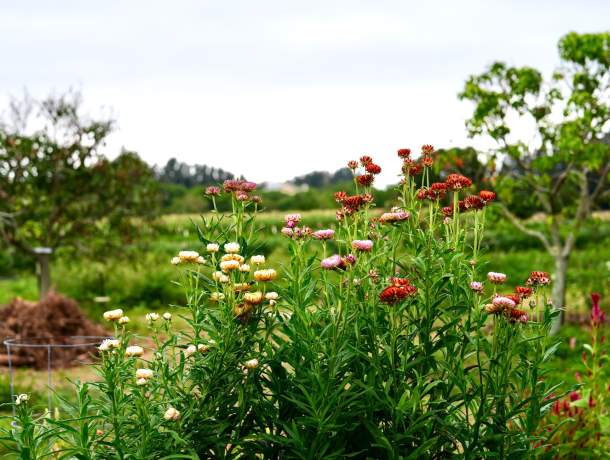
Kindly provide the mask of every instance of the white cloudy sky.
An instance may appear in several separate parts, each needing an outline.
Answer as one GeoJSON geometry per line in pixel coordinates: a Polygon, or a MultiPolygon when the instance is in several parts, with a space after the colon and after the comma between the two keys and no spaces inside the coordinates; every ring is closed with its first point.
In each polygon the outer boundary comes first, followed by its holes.
{"type": "MultiPolygon", "coordinates": [[[[441,146],[468,144],[463,122],[469,112],[469,103],[458,101],[456,95],[469,74],[480,71],[494,59],[518,65],[532,65],[549,72],[557,62],[556,41],[563,33],[608,30],[610,2],[603,0],[536,0],[356,1],[222,0],[212,1],[20,0],[0,5],[0,103],[4,107],[9,96],[21,93],[24,87],[37,97],[73,86],[83,91],[87,109],[93,113],[102,106],[112,108],[120,129],[112,136],[107,153],[116,154],[122,146],[136,150],[150,163],[163,163],[173,155],[184,161],[219,166],[257,181],[279,181],[317,169],[335,170],[348,160],[365,153],[373,155],[386,170],[399,165],[394,152],[401,147],[416,147],[426,142],[441,146]]],[[[393,179],[388,171],[383,180],[393,179]]]]}

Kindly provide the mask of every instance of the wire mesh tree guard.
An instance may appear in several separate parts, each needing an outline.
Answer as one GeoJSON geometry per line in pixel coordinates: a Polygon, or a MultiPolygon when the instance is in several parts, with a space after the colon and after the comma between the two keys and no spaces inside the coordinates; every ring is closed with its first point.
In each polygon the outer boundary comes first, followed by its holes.
{"type": "MultiPolygon", "coordinates": [[[[92,351],[99,346],[101,342],[110,337],[102,336],[58,336],[56,337],[38,337],[10,338],[3,341],[4,346],[6,347],[9,372],[9,378],[11,401],[15,401],[15,391],[14,370],[17,364],[15,360],[17,350],[23,349],[46,350],[47,390],[47,408],[50,414],[52,412],[53,378],[52,380],[53,368],[53,350],[80,349],[84,352],[88,350],[92,351]]],[[[15,407],[13,404],[13,415],[15,415],[15,407]]]]}

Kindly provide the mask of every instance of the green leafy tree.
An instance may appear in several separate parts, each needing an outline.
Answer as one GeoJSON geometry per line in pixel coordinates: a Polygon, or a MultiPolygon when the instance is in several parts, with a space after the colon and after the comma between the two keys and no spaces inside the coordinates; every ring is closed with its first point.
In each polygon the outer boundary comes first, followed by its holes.
{"type": "Polygon", "coordinates": [[[114,160],[107,159],[100,151],[115,124],[110,119],[90,119],[81,113],[82,97],[73,91],[57,96],[51,96],[41,101],[37,101],[28,96],[11,102],[8,113],[0,123],[0,213],[3,217],[0,234],[4,243],[24,253],[36,253],[35,247],[46,247],[54,250],[61,247],[77,250],[93,249],[107,254],[110,247],[115,247],[134,237],[137,223],[134,218],[154,216],[157,203],[156,183],[152,169],[133,152],[124,151],[114,160]]]}
{"type": "Polygon", "coordinates": [[[545,80],[540,71],[530,67],[512,67],[500,62],[493,63],[484,73],[469,77],[459,97],[475,103],[473,115],[466,123],[471,136],[483,136],[494,141],[496,146],[492,154],[493,159],[512,165],[496,177],[504,215],[521,231],[538,239],[553,258],[555,268],[553,299],[555,306],[561,309],[565,304],[566,277],[570,255],[583,222],[590,217],[593,207],[603,198],[608,189],[608,175],[610,171],[610,123],[609,112],[610,90],[610,33],[587,34],[569,33],[560,39],[558,46],[561,63],[550,79],[545,80]],[[512,198],[525,189],[531,196],[535,210],[543,212],[546,217],[543,228],[534,228],[509,210],[512,198]]]}

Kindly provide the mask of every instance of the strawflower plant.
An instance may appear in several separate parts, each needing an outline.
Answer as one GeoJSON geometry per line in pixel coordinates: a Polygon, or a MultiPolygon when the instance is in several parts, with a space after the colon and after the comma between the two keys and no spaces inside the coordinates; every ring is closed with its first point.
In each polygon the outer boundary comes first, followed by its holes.
{"type": "Polygon", "coordinates": [[[37,420],[20,414],[4,439],[23,455],[25,445],[19,437],[25,427],[35,426],[44,436],[49,455],[67,458],[447,458],[519,458],[533,455],[547,439],[540,422],[555,400],[553,389],[545,381],[545,365],[556,348],[547,332],[556,313],[545,297],[550,278],[542,272],[532,272],[526,284],[509,293],[501,291],[507,275],[485,271],[480,260],[487,210],[496,197],[492,191],[473,192],[471,179],[452,173],[443,182],[429,183],[436,155],[432,146],[425,145],[416,159],[408,148],[397,151],[403,164],[394,208],[377,213],[371,188],[382,168],[368,155],[347,163],[354,176],[353,189],[337,192],[337,225],[331,229],[311,229],[298,213],[285,216],[281,231],[291,256],[284,268],[258,249],[256,215],[262,205],[254,183],[235,179],[205,190],[215,210],[215,198],[222,193],[230,194],[233,211],[227,215],[215,212],[198,225],[198,251],[181,251],[171,260],[185,295],[183,304],[162,315],[152,312],[147,317],[150,338],[134,336],[121,309],[105,314],[115,334],[99,346],[98,381],[77,385],[76,400],[67,402],[58,416],[48,414],[37,420]],[[174,318],[182,317],[188,327],[177,330],[174,318]]]}

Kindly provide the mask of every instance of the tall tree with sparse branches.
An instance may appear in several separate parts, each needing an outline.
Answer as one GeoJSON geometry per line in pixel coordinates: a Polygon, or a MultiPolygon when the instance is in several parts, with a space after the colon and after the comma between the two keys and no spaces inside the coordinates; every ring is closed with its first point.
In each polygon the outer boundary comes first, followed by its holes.
{"type": "Polygon", "coordinates": [[[473,116],[466,121],[470,136],[483,136],[493,140],[496,147],[491,153],[491,159],[512,167],[497,169],[501,172],[496,178],[503,213],[517,229],[539,240],[554,260],[554,277],[553,300],[556,307],[563,309],[565,305],[566,279],[570,256],[583,223],[589,218],[595,205],[607,198],[610,167],[610,33],[581,34],[569,33],[560,39],[558,46],[561,63],[550,79],[545,80],[541,72],[531,67],[512,67],[500,62],[494,63],[483,73],[469,77],[459,98],[474,102],[473,116]],[[534,228],[525,220],[509,211],[512,196],[523,189],[531,193],[534,209],[545,214],[543,227],[534,228]]]}

